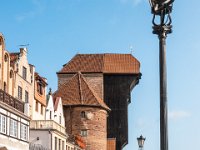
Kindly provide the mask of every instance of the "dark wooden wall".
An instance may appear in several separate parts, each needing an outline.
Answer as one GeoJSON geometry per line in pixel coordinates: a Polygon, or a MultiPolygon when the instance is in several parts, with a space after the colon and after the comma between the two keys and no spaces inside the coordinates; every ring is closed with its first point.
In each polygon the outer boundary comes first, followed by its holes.
{"type": "Polygon", "coordinates": [[[113,75],[109,74],[111,75],[104,75],[104,100],[107,105],[111,108],[111,112],[109,114],[107,126],[108,138],[116,138],[116,150],[121,150],[128,142],[128,105],[130,102],[130,97],[131,89],[137,84],[139,79],[137,75],[113,75]]]}

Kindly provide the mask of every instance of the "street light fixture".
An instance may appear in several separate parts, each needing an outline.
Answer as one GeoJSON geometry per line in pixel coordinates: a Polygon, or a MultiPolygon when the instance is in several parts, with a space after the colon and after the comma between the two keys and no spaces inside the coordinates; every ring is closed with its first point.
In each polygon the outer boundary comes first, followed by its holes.
{"type": "Polygon", "coordinates": [[[142,149],[144,145],[144,142],[146,138],[144,138],[141,134],[141,136],[137,138],[139,148],[142,149]]]}
{"type": "Polygon", "coordinates": [[[159,54],[160,82],[160,144],[161,150],[168,150],[168,133],[167,112],[168,114],[167,107],[167,81],[166,62],[166,38],[168,33],[169,35],[172,31],[172,24],[171,26],[172,21],[171,16],[172,8],[174,0],[149,0],[151,8],[151,12],[153,15],[152,24],[153,22],[153,34],[157,34],[159,39],[159,54]]]}

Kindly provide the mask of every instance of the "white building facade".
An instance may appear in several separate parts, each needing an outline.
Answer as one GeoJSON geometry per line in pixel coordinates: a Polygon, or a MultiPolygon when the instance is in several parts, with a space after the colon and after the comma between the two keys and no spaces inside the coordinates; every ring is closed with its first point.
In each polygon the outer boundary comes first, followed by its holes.
{"type": "Polygon", "coordinates": [[[52,95],[48,95],[47,98],[47,104],[46,111],[46,115],[44,120],[32,120],[30,124],[30,142],[31,144],[36,146],[40,145],[44,147],[43,148],[50,150],[66,150],[66,143],[67,135],[65,130],[64,121],[63,111],[62,106],[62,102],[61,98],[56,99],[54,103],[54,101],[52,95]],[[54,104],[56,104],[56,108],[55,106],[54,104]]]}

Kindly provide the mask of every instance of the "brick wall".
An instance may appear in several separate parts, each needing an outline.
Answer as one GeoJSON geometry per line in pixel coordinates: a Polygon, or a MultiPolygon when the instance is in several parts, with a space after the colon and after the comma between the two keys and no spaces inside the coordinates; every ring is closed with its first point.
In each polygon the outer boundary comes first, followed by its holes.
{"type": "Polygon", "coordinates": [[[64,107],[64,109],[65,123],[67,132],[75,135],[79,135],[81,134],[81,130],[87,130],[87,136],[82,136],[87,146],[86,150],[107,150],[107,113],[105,110],[95,107],[90,107],[79,106],[75,107],[71,107],[73,108],[68,107],[64,107]],[[85,118],[81,117],[81,112],[85,111],[86,116],[85,118]]]}
{"type": "Polygon", "coordinates": [[[65,83],[70,79],[72,79],[70,78],[74,76],[74,74],[57,74],[58,78],[58,89],[59,89],[61,85],[65,83]]]}

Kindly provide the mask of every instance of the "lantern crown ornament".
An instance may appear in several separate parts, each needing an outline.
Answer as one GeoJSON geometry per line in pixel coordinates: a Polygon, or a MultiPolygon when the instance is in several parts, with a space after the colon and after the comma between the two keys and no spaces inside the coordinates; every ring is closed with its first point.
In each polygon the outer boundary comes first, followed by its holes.
{"type": "Polygon", "coordinates": [[[141,148],[142,149],[144,145],[144,141],[147,139],[145,138],[141,135],[141,136],[137,138],[139,148],[141,148]]]}
{"type": "Polygon", "coordinates": [[[171,22],[172,23],[171,15],[174,0],[149,0],[149,1],[151,8],[151,12],[153,15],[152,24],[153,22],[153,34],[157,34],[159,36],[165,37],[166,39],[167,34],[172,32],[171,28],[172,28],[171,22]],[[157,16],[160,19],[156,19],[157,16]]]}
{"type": "Polygon", "coordinates": [[[167,12],[165,13],[171,13],[172,9],[172,7],[174,0],[149,0],[150,6],[151,6],[152,14],[161,15],[161,11],[163,10],[167,12]]]}

